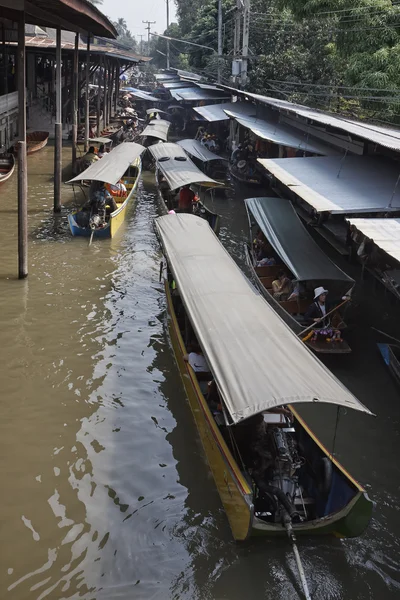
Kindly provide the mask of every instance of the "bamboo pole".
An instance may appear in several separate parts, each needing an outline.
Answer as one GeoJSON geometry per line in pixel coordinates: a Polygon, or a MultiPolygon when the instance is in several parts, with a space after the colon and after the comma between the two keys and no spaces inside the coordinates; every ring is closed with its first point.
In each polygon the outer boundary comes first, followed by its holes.
{"type": "Polygon", "coordinates": [[[28,273],[28,224],[27,201],[27,186],[28,188],[27,173],[26,128],[26,105],[25,64],[26,60],[25,49],[25,13],[21,11],[18,23],[18,104],[19,108],[18,123],[18,132],[20,141],[18,143],[18,275],[19,279],[23,279],[27,277],[28,273]]]}

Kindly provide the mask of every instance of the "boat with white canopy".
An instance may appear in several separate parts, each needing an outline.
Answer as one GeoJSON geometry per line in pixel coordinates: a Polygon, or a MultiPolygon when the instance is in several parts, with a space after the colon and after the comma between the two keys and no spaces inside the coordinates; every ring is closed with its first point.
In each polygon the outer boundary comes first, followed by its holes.
{"type": "Polygon", "coordinates": [[[150,145],[159,141],[167,142],[168,136],[168,132],[171,125],[170,121],[165,120],[161,119],[152,119],[140,135],[140,137],[146,138],[147,144],[144,145],[150,145]]]}
{"type": "Polygon", "coordinates": [[[141,155],[146,149],[139,144],[132,142],[125,142],[114,149],[77,176],[66,183],[78,184],[83,188],[83,184],[90,181],[89,198],[81,209],[68,216],[69,223],[72,235],[99,238],[113,238],[125,219],[128,206],[132,201],[136,193],[142,168],[141,155]],[[104,193],[106,189],[108,194],[104,193]]]}
{"type": "Polygon", "coordinates": [[[340,354],[351,352],[350,346],[342,337],[340,332],[346,327],[343,318],[343,309],[348,303],[344,304],[343,297],[349,297],[354,286],[354,280],[329,259],[306,230],[291,203],[284,199],[271,197],[245,199],[245,203],[249,220],[250,238],[245,247],[247,263],[253,278],[261,292],[275,310],[304,342],[317,353],[340,354]],[[331,314],[312,327],[305,316],[314,298],[314,289],[321,286],[329,291],[328,296],[331,314]],[[285,291],[275,293],[278,276],[283,273],[287,284],[285,291]],[[342,312],[333,308],[342,305],[342,312]]]}
{"type": "MultiPolygon", "coordinates": [[[[172,143],[162,143],[151,146],[148,150],[155,160],[156,166],[156,179],[161,207],[165,214],[172,210],[178,211],[178,204],[177,193],[179,189],[185,186],[192,186],[200,190],[205,189],[215,189],[223,185],[202,172],[190,159],[180,145],[172,143]]],[[[193,212],[207,221],[212,229],[217,233],[219,232],[220,222],[220,218],[218,214],[206,207],[202,201],[198,198],[193,207],[193,212]]]]}
{"type": "Polygon", "coordinates": [[[371,519],[372,503],[363,488],[334,458],[334,448],[329,452],[307,426],[294,407],[299,403],[332,404],[370,414],[368,409],[311,353],[247,279],[211,230],[203,220],[186,214],[177,214],[156,218],[156,227],[166,260],[164,282],[169,314],[169,327],[174,352],[208,461],[235,539],[244,540],[253,535],[311,534],[333,534],[340,537],[361,535],[371,519]]]}

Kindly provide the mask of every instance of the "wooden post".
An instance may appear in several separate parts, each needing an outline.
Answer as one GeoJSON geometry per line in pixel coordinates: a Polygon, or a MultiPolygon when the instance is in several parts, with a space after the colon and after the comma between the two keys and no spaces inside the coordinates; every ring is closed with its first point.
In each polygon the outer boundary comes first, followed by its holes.
{"type": "Polygon", "coordinates": [[[18,143],[18,275],[19,279],[23,279],[27,277],[28,273],[28,222],[27,199],[27,189],[28,185],[27,176],[26,129],[26,96],[25,73],[25,13],[21,11],[18,23],[18,114],[18,132],[20,141],[18,143]]]}
{"type": "Polygon", "coordinates": [[[111,121],[112,117],[112,95],[113,75],[112,63],[110,59],[109,64],[109,82],[108,86],[109,92],[109,108],[108,112],[109,118],[109,122],[111,121]]]}
{"type": "Polygon", "coordinates": [[[61,47],[61,29],[59,26],[56,31],[56,111],[55,134],[54,170],[54,212],[57,213],[61,212],[61,187],[62,165],[62,98],[61,47]]]}
{"type": "Polygon", "coordinates": [[[117,111],[118,89],[119,72],[118,65],[118,61],[116,61],[114,75],[114,116],[117,111]]]}
{"type": "Polygon", "coordinates": [[[103,84],[103,88],[104,86],[103,93],[103,121],[104,127],[107,127],[108,122],[107,121],[107,62],[105,58],[104,59],[104,65],[103,84]]]}
{"type": "Polygon", "coordinates": [[[102,58],[100,55],[99,60],[100,69],[99,67],[97,82],[98,80],[97,95],[97,103],[96,122],[96,126],[97,136],[100,136],[101,131],[100,127],[101,127],[100,123],[101,107],[101,72],[102,58]]]}
{"type": "Polygon", "coordinates": [[[77,152],[77,140],[78,118],[78,92],[79,88],[78,77],[78,65],[79,43],[79,35],[80,34],[76,33],[75,38],[75,42],[73,62],[72,89],[72,158],[72,162],[73,172],[75,173],[76,168],[77,152]]]}
{"type": "Polygon", "coordinates": [[[86,87],[85,110],[85,150],[87,151],[89,147],[89,141],[88,143],[89,137],[89,91],[90,69],[90,31],[87,34],[87,42],[86,65],[86,87]]]}

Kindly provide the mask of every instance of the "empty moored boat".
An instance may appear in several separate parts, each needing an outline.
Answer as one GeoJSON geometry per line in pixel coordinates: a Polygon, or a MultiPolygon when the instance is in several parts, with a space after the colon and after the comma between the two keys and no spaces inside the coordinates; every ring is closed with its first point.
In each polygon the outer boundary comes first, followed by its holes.
{"type": "Polygon", "coordinates": [[[13,155],[8,153],[0,154],[0,184],[1,184],[8,180],[12,175],[15,169],[15,160],[13,155]]]}

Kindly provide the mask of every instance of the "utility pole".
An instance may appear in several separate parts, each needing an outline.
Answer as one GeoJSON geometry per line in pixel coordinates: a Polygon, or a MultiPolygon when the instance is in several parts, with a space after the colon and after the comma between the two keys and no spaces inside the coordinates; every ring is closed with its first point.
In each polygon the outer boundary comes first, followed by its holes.
{"type": "Polygon", "coordinates": [[[241,84],[242,88],[246,86],[247,82],[248,55],[249,45],[250,16],[250,0],[244,0],[243,21],[243,30],[242,53],[241,84]]]}
{"type": "Polygon", "coordinates": [[[157,22],[142,20],[142,23],[147,23],[147,27],[145,29],[147,30],[148,34],[148,57],[150,54],[150,38],[151,24],[155,24],[157,22]]]}
{"type": "Polygon", "coordinates": [[[139,38],[140,36],[140,52],[142,56],[143,54],[143,39],[144,35],[142,34],[138,35],[139,38]]]}
{"type": "MultiPolygon", "coordinates": [[[[170,68],[170,43],[168,39],[167,41],[167,53],[166,57],[167,69],[168,71],[170,68]]],[[[169,37],[169,0],[166,0],[166,8],[167,28],[167,34],[169,37]]]]}
{"type": "Polygon", "coordinates": [[[234,45],[233,50],[232,75],[233,83],[234,87],[237,87],[239,71],[239,66],[240,64],[238,58],[240,54],[241,23],[241,17],[242,5],[241,0],[236,0],[236,9],[234,19],[234,37],[233,41],[234,45]]]}
{"type": "MultiPolygon", "coordinates": [[[[221,83],[222,73],[222,17],[222,0],[218,0],[218,70],[217,79],[218,83],[221,83]]],[[[167,5],[169,1],[167,0],[167,5]]]]}

